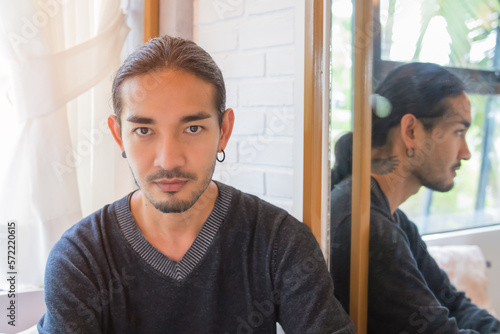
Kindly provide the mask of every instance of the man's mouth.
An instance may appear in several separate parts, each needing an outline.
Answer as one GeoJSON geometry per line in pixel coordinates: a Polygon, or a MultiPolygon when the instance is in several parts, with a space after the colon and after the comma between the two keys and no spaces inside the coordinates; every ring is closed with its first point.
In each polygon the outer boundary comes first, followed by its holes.
{"type": "Polygon", "coordinates": [[[452,173],[453,171],[454,177],[457,175],[457,170],[459,170],[461,166],[460,162],[459,164],[454,165],[451,169],[452,173]]]}
{"type": "Polygon", "coordinates": [[[196,181],[197,177],[196,174],[191,173],[183,171],[177,168],[170,170],[165,170],[163,169],[159,170],[153,174],[149,175],[146,179],[147,182],[153,183],[157,186],[160,191],[165,192],[177,192],[183,189],[189,181],[196,181]]]}
{"type": "Polygon", "coordinates": [[[155,180],[154,182],[161,192],[176,192],[182,190],[183,187],[187,184],[188,180],[184,179],[158,179],[160,180],[155,180]]]}

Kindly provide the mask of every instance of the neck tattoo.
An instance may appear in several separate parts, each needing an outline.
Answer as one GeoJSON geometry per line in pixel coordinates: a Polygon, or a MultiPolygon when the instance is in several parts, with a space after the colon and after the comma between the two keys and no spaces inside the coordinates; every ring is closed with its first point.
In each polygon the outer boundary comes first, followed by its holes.
{"type": "Polygon", "coordinates": [[[385,175],[390,173],[393,172],[398,165],[399,161],[396,155],[393,156],[384,158],[376,158],[371,160],[371,172],[377,175],[385,175]]]}

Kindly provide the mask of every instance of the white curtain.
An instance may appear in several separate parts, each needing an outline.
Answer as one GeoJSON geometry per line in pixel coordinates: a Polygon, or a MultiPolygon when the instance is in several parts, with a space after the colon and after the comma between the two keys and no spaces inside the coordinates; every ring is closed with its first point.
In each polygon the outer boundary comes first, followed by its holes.
{"type": "MultiPolygon", "coordinates": [[[[132,188],[127,165],[120,156],[106,125],[106,118],[112,112],[110,92],[112,76],[120,61],[120,53],[129,30],[123,5],[120,0],[18,0],[0,2],[0,116],[3,124],[0,136],[0,253],[7,252],[7,222],[16,221],[16,268],[19,286],[27,285],[42,286],[45,264],[49,251],[62,233],[86,215],[123,195],[132,188]]],[[[0,272],[7,272],[6,259],[0,261],[0,272]]],[[[0,289],[6,284],[5,280],[0,280],[0,289]]]]}

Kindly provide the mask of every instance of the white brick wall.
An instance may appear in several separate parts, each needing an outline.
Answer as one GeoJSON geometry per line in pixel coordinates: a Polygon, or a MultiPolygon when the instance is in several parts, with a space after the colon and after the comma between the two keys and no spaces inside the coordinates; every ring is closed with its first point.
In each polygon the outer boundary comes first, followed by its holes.
{"type": "Polygon", "coordinates": [[[224,74],[228,93],[227,106],[234,109],[236,118],[233,133],[226,151],[226,162],[217,165],[215,178],[242,190],[256,195],[289,211],[296,205],[302,205],[294,202],[294,165],[297,152],[297,140],[294,130],[297,126],[294,115],[296,84],[296,70],[295,57],[298,41],[295,30],[296,0],[198,0],[195,4],[196,17],[194,30],[196,42],[204,48],[212,55],[224,74]]]}
{"type": "Polygon", "coordinates": [[[240,46],[244,49],[249,49],[271,47],[283,45],[289,45],[294,42],[293,33],[294,29],[293,20],[293,15],[287,14],[265,16],[262,18],[256,18],[243,22],[239,28],[239,37],[240,46]]]}
{"type": "Polygon", "coordinates": [[[239,98],[241,106],[247,107],[248,106],[288,106],[293,105],[293,81],[288,80],[270,81],[267,79],[265,80],[245,83],[241,83],[239,87],[239,98]]]}
{"type": "Polygon", "coordinates": [[[238,78],[263,77],[265,73],[265,52],[258,52],[256,53],[241,53],[233,54],[227,53],[222,56],[214,56],[214,59],[221,69],[224,74],[224,79],[238,78]]]}
{"type": "Polygon", "coordinates": [[[280,49],[271,51],[267,53],[266,58],[266,67],[268,70],[270,76],[293,75],[295,70],[294,63],[294,48],[287,48],[285,49],[280,49]]]}
{"type": "Polygon", "coordinates": [[[289,0],[251,0],[246,2],[246,6],[248,13],[252,14],[261,13],[265,13],[282,10],[288,8],[294,7],[294,2],[289,0]]]}
{"type": "Polygon", "coordinates": [[[292,184],[293,186],[293,174],[287,169],[280,169],[282,170],[270,171],[266,174],[266,193],[270,196],[274,196],[279,197],[286,198],[293,189],[292,184]]]}
{"type": "Polygon", "coordinates": [[[263,134],[265,130],[266,118],[265,111],[260,108],[242,108],[238,109],[233,130],[233,137],[241,136],[256,135],[263,134]]]}
{"type": "Polygon", "coordinates": [[[214,27],[206,27],[206,29],[202,29],[198,30],[198,44],[211,53],[214,54],[217,52],[227,51],[232,51],[236,50],[238,44],[237,41],[237,33],[236,29],[237,25],[233,22],[228,23],[224,23],[214,24],[214,27]]]}

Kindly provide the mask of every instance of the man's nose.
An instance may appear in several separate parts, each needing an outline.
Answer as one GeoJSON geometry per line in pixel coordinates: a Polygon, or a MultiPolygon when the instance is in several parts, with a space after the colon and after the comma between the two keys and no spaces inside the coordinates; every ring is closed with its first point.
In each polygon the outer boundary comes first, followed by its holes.
{"type": "Polygon", "coordinates": [[[471,154],[467,143],[465,139],[463,141],[462,149],[461,149],[459,158],[462,160],[468,160],[471,158],[471,154]]]}
{"type": "Polygon", "coordinates": [[[177,167],[183,166],[185,162],[185,157],[183,148],[181,144],[174,136],[163,139],[158,145],[156,152],[155,165],[159,166],[166,170],[171,170],[177,167]]]}

